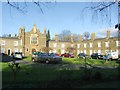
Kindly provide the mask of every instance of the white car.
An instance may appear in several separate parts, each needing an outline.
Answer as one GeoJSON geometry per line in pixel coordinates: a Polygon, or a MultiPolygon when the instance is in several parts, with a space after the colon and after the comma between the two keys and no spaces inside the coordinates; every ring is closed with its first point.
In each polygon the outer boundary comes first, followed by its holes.
{"type": "Polygon", "coordinates": [[[22,52],[14,52],[12,56],[14,59],[22,59],[23,57],[22,52]]]}
{"type": "Polygon", "coordinates": [[[109,52],[111,53],[107,53],[103,58],[105,61],[105,59],[108,60],[118,59],[118,52],[109,52]]]}

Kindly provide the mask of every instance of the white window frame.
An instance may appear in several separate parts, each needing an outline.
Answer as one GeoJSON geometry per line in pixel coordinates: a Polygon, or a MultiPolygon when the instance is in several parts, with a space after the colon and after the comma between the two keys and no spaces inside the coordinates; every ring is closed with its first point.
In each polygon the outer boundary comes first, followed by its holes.
{"type": "Polygon", "coordinates": [[[120,46],[120,41],[116,41],[116,45],[117,47],[120,46]]]}
{"type": "Polygon", "coordinates": [[[18,41],[14,41],[14,46],[18,46],[18,41]]]}
{"type": "Polygon", "coordinates": [[[61,49],[61,54],[65,53],[65,52],[64,48],[62,51],[61,49]]]}
{"type": "Polygon", "coordinates": [[[92,50],[90,50],[90,56],[92,54],[92,50]]]}
{"type": "Polygon", "coordinates": [[[77,54],[81,53],[80,52],[80,50],[77,50],[77,54]]]}
{"type": "Polygon", "coordinates": [[[93,43],[90,43],[90,47],[92,47],[93,43]]]}
{"type": "Polygon", "coordinates": [[[34,44],[35,43],[31,43],[32,37],[37,38],[37,43],[35,44],[38,44],[38,35],[36,34],[31,34],[30,39],[30,44],[34,44]]]}
{"type": "Polygon", "coordinates": [[[101,50],[98,50],[98,53],[101,53],[101,50]]]}
{"type": "Polygon", "coordinates": [[[77,44],[77,47],[80,48],[80,44],[77,44]]]}
{"type": "Polygon", "coordinates": [[[22,52],[22,49],[20,49],[20,52],[22,52]]]}
{"type": "Polygon", "coordinates": [[[72,47],[75,45],[71,44],[71,48],[72,47]]]}
{"type": "Polygon", "coordinates": [[[101,42],[98,42],[98,47],[101,47],[101,42]]]}
{"type": "Polygon", "coordinates": [[[61,47],[64,48],[65,46],[64,42],[61,47]]]}
{"type": "Polygon", "coordinates": [[[105,46],[108,47],[109,47],[109,42],[105,42],[105,46]]]}
{"type": "Polygon", "coordinates": [[[6,40],[1,40],[1,46],[4,46],[6,42],[4,41],[6,40]]]}
{"type": "Polygon", "coordinates": [[[85,55],[86,54],[86,50],[84,50],[85,55]]]}
{"type": "Polygon", "coordinates": [[[84,48],[88,47],[87,46],[86,42],[85,44],[84,42],[84,48]]]}
{"type": "Polygon", "coordinates": [[[53,47],[56,47],[57,45],[57,43],[54,43],[53,47]]]}
{"type": "Polygon", "coordinates": [[[82,53],[83,53],[82,49],[81,52],[82,53]]]}
{"type": "Polygon", "coordinates": [[[20,45],[22,46],[22,38],[20,41],[20,45]]]}
{"type": "Polygon", "coordinates": [[[56,53],[58,51],[55,49],[54,48],[53,53],[56,53]]]}
{"type": "Polygon", "coordinates": [[[5,53],[5,48],[1,48],[1,53],[5,53]]]}

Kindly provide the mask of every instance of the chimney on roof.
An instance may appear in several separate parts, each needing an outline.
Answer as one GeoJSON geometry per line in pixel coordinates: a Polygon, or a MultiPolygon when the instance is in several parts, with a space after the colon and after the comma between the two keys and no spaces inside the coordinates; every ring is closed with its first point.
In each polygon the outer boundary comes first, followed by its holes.
{"type": "Polygon", "coordinates": [[[71,42],[74,42],[73,38],[73,34],[71,34],[71,42]]]}
{"type": "Polygon", "coordinates": [[[44,28],[44,34],[46,34],[46,28],[44,28]]]}
{"type": "Polygon", "coordinates": [[[55,34],[55,41],[58,42],[59,41],[58,38],[58,34],[55,34]]]}
{"type": "Polygon", "coordinates": [[[107,30],[107,37],[105,38],[109,39],[110,37],[110,30],[107,30]]]}
{"type": "Polygon", "coordinates": [[[83,35],[80,35],[80,42],[84,41],[83,40],[83,35]]]}
{"type": "Polygon", "coordinates": [[[96,37],[94,31],[91,35],[91,39],[94,40],[95,40],[96,37]]]}

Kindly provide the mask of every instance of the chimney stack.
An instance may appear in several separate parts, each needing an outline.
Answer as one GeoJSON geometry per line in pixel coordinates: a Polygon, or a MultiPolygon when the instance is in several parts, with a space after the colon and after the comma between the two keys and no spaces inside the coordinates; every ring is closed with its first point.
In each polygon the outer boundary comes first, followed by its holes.
{"type": "Polygon", "coordinates": [[[55,41],[58,42],[58,34],[55,34],[55,41]]]}
{"type": "Polygon", "coordinates": [[[91,35],[91,39],[94,40],[95,40],[96,37],[94,31],[91,35]]]}
{"type": "Polygon", "coordinates": [[[80,42],[84,41],[83,40],[83,35],[80,35],[80,42]]]}
{"type": "Polygon", "coordinates": [[[73,34],[71,34],[71,42],[74,42],[73,38],[73,34]]]}
{"type": "Polygon", "coordinates": [[[110,30],[107,30],[107,37],[105,38],[109,39],[110,37],[110,30]]]}
{"type": "Polygon", "coordinates": [[[46,28],[44,28],[44,33],[46,36],[46,28]]]}

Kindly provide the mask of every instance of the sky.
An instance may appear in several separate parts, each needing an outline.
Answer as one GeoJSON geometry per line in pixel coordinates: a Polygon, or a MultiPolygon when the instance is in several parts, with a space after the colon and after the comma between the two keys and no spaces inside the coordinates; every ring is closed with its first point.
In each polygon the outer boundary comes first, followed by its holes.
{"type": "MultiPolygon", "coordinates": [[[[78,34],[82,34],[85,32],[91,32],[89,33],[95,32],[102,36],[103,35],[104,37],[106,29],[111,29],[111,32],[115,34],[116,32],[114,29],[115,24],[119,23],[118,22],[117,6],[116,4],[104,11],[104,13],[106,12],[108,16],[106,17],[102,17],[103,13],[96,16],[92,10],[85,9],[85,7],[89,7],[94,6],[100,3],[101,2],[92,2],[94,3],[88,2],[54,2],[50,4],[41,4],[41,7],[43,11],[43,14],[41,11],[33,2],[27,2],[27,6],[24,10],[23,9],[24,13],[15,9],[16,8],[10,7],[7,3],[3,2],[5,3],[2,2],[2,33],[0,34],[10,34],[15,35],[13,34],[18,34],[19,30],[19,28],[23,26],[25,27],[25,31],[27,32],[31,30],[35,22],[35,24],[42,34],[45,28],[50,31],[51,38],[53,38],[55,34],[59,34],[64,30],[70,30],[72,34],[73,33],[78,34]]],[[[26,3],[22,2],[23,3],[18,2],[17,3],[22,7],[26,3]]]]}

